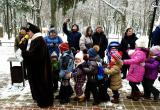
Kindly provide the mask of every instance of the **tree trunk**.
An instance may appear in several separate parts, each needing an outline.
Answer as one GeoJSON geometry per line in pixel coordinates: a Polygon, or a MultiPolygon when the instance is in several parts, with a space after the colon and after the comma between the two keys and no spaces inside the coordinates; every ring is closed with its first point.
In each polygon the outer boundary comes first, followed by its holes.
{"type": "Polygon", "coordinates": [[[11,37],[12,37],[13,31],[13,12],[11,7],[9,7],[10,17],[10,27],[9,28],[11,37]]]}
{"type": "Polygon", "coordinates": [[[41,6],[40,2],[41,4],[41,0],[36,0],[36,23],[39,28],[41,28],[41,23],[40,12],[41,8],[40,8],[41,6]]]}
{"type": "Polygon", "coordinates": [[[16,26],[17,28],[16,23],[16,11],[14,7],[13,9],[13,14],[14,26],[13,25],[14,29],[14,35],[15,39],[17,35],[17,31],[16,26]]]}
{"type": "Polygon", "coordinates": [[[77,0],[74,0],[73,8],[72,19],[72,24],[75,23],[75,16],[76,4],[77,0]]]}
{"type": "Polygon", "coordinates": [[[6,0],[6,30],[8,35],[8,39],[12,38],[10,37],[10,33],[9,26],[10,28],[9,21],[9,5],[8,0],[6,0]]]}
{"type": "MultiPolygon", "coordinates": [[[[122,21],[121,28],[121,32],[123,36],[123,32],[124,33],[127,26],[126,23],[126,9],[124,10],[124,14],[121,14],[122,21]]],[[[123,2],[123,6],[126,8],[128,7],[128,0],[124,0],[123,2]]]]}
{"type": "Polygon", "coordinates": [[[143,25],[143,35],[146,35],[146,26],[147,28],[146,23],[146,7],[147,1],[146,0],[143,2],[145,2],[144,6],[145,4],[144,9],[144,13],[143,22],[144,20],[143,25]]]}
{"type": "Polygon", "coordinates": [[[51,6],[51,25],[55,27],[56,27],[56,10],[57,0],[50,0],[51,6]]]}

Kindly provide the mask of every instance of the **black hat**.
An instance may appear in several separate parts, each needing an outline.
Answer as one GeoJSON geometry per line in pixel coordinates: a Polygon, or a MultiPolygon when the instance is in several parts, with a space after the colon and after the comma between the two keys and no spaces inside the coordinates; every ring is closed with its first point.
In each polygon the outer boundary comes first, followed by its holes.
{"type": "Polygon", "coordinates": [[[28,22],[26,27],[35,34],[36,33],[40,32],[40,31],[39,27],[36,26],[30,23],[29,24],[28,22]]]}

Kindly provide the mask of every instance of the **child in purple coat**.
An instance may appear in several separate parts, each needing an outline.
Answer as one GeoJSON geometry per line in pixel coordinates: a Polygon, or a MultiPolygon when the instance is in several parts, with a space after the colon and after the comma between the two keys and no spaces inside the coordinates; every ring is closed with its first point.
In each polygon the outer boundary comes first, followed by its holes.
{"type": "Polygon", "coordinates": [[[145,61],[145,72],[142,84],[144,89],[144,97],[145,99],[149,99],[151,94],[152,93],[154,97],[154,100],[157,101],[159,97],[159,93],[160,93],[158,89],[156,89],[153,85],[158,75],[158,69],[159,63],[156,59],[156,57],[160,52],[160,46],[153,46],[150,50],[149,58],[145,61]]]}
{"type": "Polygon", "coordinates": [[[83,58],[83,53],[84,52],[80,51],[75,55],[74,63],[74,67],[73,72],[67,75],[67,77],[71,78],[72,76],[74,79],[75,83],[74,88],[76,95],[74,98],[75,101],[79,101],[80,102],[84,101],[85,98],[83,89],[82,89],[84,85],[86,79],[86,75],[83,70],[83,65],[82,65],[84,61],[83,58]]]}

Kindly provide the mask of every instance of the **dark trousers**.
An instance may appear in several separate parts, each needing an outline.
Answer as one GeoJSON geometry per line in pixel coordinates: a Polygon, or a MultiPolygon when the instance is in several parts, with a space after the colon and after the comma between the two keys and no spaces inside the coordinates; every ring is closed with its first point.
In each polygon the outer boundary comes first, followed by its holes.
{"type": "Polygon", "coordinates": [[[24,74],[24,78],[27,80],[28,79],[27,72],[26,61],[25,60],[21,63],[23,63],[24,74]]]}
{"type": "Polygon", "coordinates": [[[107,92],[108,86],[108,80],[104,79],[100,80],[98,82],[99,95],[99,99],[103,102],[104,101],[109,101],[110,99],[110,98],[107,92]]]}
{"type": "Polygon", "coordinates": [[[125,79],[127,74],[127,70],[129,70],[129,65],[123,65],[122,67],[122,71],[121,72],[123,75],[122,79],[125,79]]]}
{"type": "Polygon", "coordinates": [[[53,72],[52,70],[53,76],[53,81],[54,89],[53,87],[54,91],[58,90],[58,86],[59,76],[59,70],[54,70],[53,72]]]}
{"type": "Polygon", "coordinates": [[[132,91],[131,89],[131,93],[138,92],[140,92],[139,87],[138,89],[137,84],[141,84],[139,83],[133,82],[129,82],[129,86],[130,84],[132,91]]]}
{"type": "Polygon", "coordinates": [[[92,93],[93,94],[94,102],[99,102],[99,95],[97,87],[97,83],[95,82],[88,82],[86,83],[85,96],[88,101],[90,98],[90,93],[92,93]]]}
{"type": "Polygon", "coordinates": [[[119,93],[118,90],[112,90],[113,94],[113,98],[116,99],[120,98],[119,97],[119,93]]]}
{"type": "Polygon", "coordinates": [[[58,90],[58,81],[60,80],[55,80],[57,79],[53,80],[54,88],[53,87],[54,91],[58,90]]]}
{"type": "Polygon", "coordinates": [[[144,78],[142,82],[142,83],[144,90],[144,97],[150,97],[151,93],[155,96],[156,95],[159,93],[159,90],[154,87],[153,85],[155,81],[156,80],[152,80],[150,79],[144,78]]]}
{"type": "Polygon", "coordinates": [[[69,102],[70,100],[71,95],[73,94],[73,90],[70,84],[69,80],[62,80],[60,89],[59,93],[59,97],[60,101],[62,101],[69,102]]]}

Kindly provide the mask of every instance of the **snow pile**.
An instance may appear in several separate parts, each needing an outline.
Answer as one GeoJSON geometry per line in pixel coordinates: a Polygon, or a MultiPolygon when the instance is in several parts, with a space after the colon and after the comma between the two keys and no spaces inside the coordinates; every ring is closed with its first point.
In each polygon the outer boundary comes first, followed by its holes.
{"type": "MultiPolygon", "coordinates": [[[[25,94],[29,94],[30,92],[30,90],[29,85],[27,80],[25,83],[25,87],[23,87],[22,83],[14,83],[12,86],[11,84],[7,85],[7,87],[2,88],[1,91],[4,91],[0,93],[0,99],[9,99],[13,96],[18,96],[16,95],[20,96],[24,96],[25,94]]],[[[24,98],[20,98],[19,96],[18,100],[24,100],[24,98]]]]}

